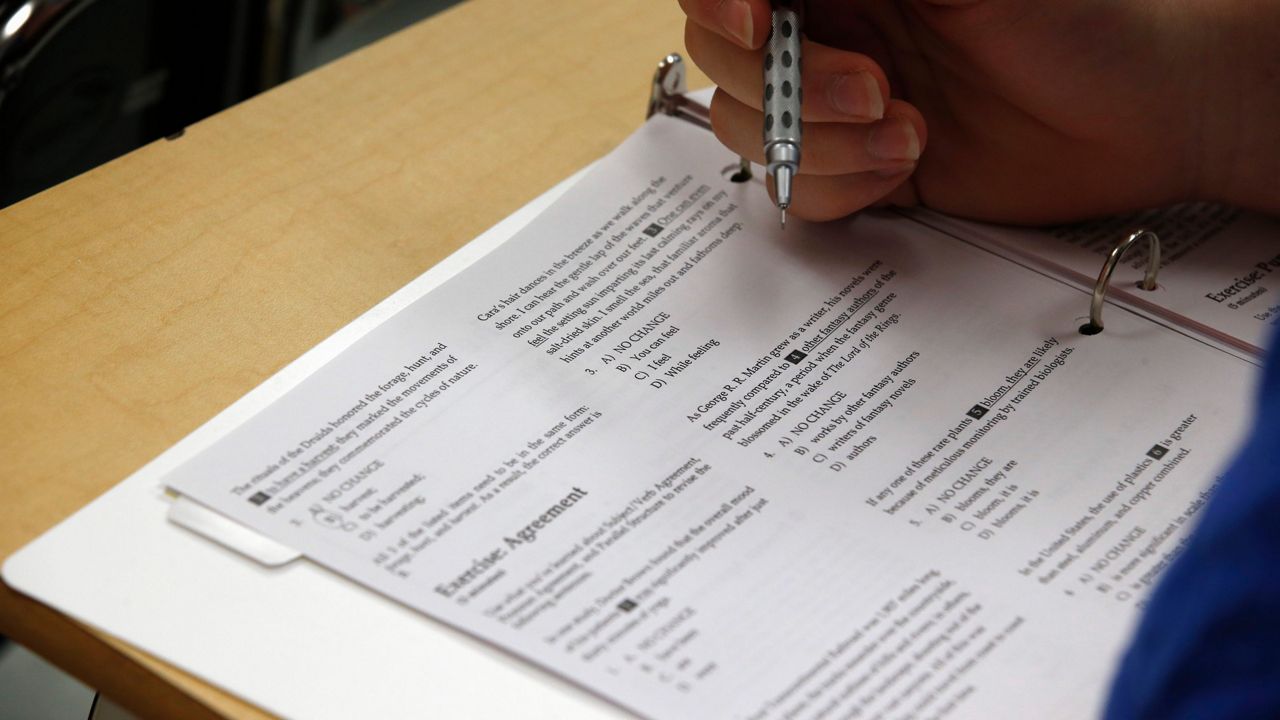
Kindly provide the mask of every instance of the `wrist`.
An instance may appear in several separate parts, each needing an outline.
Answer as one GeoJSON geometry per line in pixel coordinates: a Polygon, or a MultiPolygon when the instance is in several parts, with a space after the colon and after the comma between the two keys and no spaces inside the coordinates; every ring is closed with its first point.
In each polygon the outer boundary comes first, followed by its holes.
{"type": "Polygon", "coordinates": [[[1280,113],[1280,48],[1275,39],[1280,36],[1280,4],[1272,0],[1195,0],[1193,12],[1187,14],[1194,26],[1189,29],[1199,34],[1197,58],[1202,64],[1203,85],[1197,120],[1200,153],[1195,183],[1197,199],[1218,201],[1280,215],[1280,131],[1276,130],[1280,113]]]}

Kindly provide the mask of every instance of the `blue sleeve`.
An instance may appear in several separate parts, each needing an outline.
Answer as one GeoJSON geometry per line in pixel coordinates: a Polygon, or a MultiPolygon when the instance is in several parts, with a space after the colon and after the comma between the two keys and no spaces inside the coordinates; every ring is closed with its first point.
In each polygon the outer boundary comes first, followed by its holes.
{"type": "Polygon", "coordinates": [[[1181,556],[1175,560],[1156,588],[1115,677],[1105,715],[1108,720],[1180,720],[1224,718],[1280,718],[1280,343],[1280,331],[1272,338],[1270,358],[1261,385],[1256,418],[1248,439],[1222,479],[1181,556]]]}

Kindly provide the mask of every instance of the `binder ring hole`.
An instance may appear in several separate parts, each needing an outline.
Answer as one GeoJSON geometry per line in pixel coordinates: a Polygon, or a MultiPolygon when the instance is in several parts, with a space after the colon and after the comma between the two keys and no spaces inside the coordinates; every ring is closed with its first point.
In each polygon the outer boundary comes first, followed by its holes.
{"type": "Polygon", "coordinates": [[[1083,324],[1079,327],[1079,331],[1082,335],[1089,336],[1100,334],[1104,328],[1091,322],[1083,324]]]}
{"type": "Polygon", "coordinates": [[[749,181],[754,177],[749,163],[745,161],[741,162],[726,166],[721,171],[721,175],[734,183],[744,183],[749,181]]]}
{"type": "Polygon", "coordinates": [[[1146,281],[1135,281],[1134,286],[1138,289],[1147,292],[1152,292],[1158,289],[1160,287],[1156,284],[1152,284],[1151,287],[1147,287],[1146,281]]]}

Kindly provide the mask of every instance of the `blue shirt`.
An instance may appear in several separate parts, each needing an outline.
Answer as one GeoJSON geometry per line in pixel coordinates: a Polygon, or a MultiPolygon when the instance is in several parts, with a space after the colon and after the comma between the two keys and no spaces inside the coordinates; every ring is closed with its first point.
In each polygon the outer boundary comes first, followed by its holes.
{"type": "Polygon", "coordinates": [[[1245,444],[1216,489],[1187,545],[1157,585],[1115,678],[1105,715],[1108,720],[1204,720],[1220,718],[1280,718],[1280,325],[1271,341],[1271,353],[1262,381],[1255,422],[1245,444]]]}

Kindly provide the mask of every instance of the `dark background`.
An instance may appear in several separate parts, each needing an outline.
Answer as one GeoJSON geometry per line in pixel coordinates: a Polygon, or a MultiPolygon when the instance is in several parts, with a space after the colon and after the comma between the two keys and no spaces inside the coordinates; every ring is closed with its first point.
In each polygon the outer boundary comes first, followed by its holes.
{"type": "Polygon", "coordinates": [[[0,207],[4,207],[149,142],[181,132],[188,125],[458,2],[454,0],[0,0],[0,207]]]}

